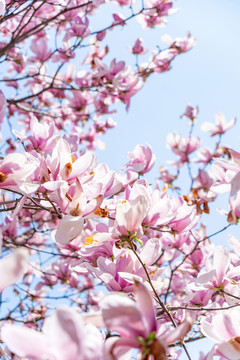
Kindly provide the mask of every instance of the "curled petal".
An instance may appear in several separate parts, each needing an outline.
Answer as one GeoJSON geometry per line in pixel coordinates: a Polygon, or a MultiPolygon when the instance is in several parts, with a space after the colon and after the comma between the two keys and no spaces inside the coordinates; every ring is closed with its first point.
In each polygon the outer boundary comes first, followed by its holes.
{"type": "Polygon", "coordinates": [[[9,324],[5,324],[1,330],[1,336],[2,340],[6,343],[10,350],[16,354],[21,357],[35,359],[42,359],[40,358],[51,356],[51,354],[48,348],[46,338],[43,334],[34,330],[24,327],[17,326],[9,324]]]}
{"type": "Polygon", "coordinates": [[[63,245],[67,244],[76,237],[81,234],[83,228],[84,220],[81,216],[77,216],[65,215],[59,222],[58,226],[56,231],[52,233],[52,235],[55,239],[56,242],[63,245]]]}

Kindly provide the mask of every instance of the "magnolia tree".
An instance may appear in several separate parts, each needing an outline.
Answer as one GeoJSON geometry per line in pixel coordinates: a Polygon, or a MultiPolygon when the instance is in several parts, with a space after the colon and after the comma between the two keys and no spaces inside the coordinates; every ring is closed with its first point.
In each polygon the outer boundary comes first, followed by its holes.
{"type": "Polygon", "coordinates": [[[106,2],[102,0],[0,0],[0,53],[1,65],[0,120],[2,127],[0,171],[1,250],[0,273],[1,311],[0,323],[1,359],[60,360],[132,359],[153,360],[178,359],[183,353],[187,359],[240,359],[240,243],[232,237],[230,249],[212,243],[219,233],[240,220],[240,153],[222,145],[223,134],[235,125],[235,119],[227,122],[223,114],[217,113],[215,123],[204,123],[202,129],[216,139],[215,149],[202,147],[200,137],[192,135],[199,108],[188,106],[182,117],[190,122],[189,132],[185,138],[174,132],[167,137],[167,143],[175,155],[174,172],[162,166],[156,184],[150,185],[144,177],[156,163],[150,145],[138,145],[129,155],[129,160],[118,173],[96,160],[95,148],[103,146],[99,136],[111,130],[117,124],[109,116],[116,111],[115,103],[120,102],[128,109],[132,98],[144,85],[148,78],[169,70],[175,57],[191,49],[196,43],[189,33],[183,38],[172,39],[164,35],[166,48],[146,52],[143,39],[137,38],[134,44],[127,44],[137,63],[133,69],[121,59],[117,61],[107,45],[109,33],[121,26],[127,33],[129,23],[136,20],[143,29],[165,26],[169,15],[176,11],[173,2],[168,0],[119,0],[106,2]],[[229,207],[222,215],[227,225],[209,234],[202,215],[214,218],[213,203],[222,191],[229,194],[229,207]],[[205,337],[212,339],[212,350],[207,354],[190,354],[187,344],[205,337]],[[102,10],[110,15],[110,22],[96,29],[97,13],[102,10]],[[179,177],[186,168],[191,186],[187,191],[179,186],[179,177]],[[193,161],[192,154],[198,150],[193,161]]]}

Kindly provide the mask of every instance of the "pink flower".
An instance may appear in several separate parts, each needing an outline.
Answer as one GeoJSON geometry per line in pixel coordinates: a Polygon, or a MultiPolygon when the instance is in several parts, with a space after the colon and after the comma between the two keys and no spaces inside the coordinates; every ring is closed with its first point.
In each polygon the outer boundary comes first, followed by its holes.
{"type": "Polygon", "coordinates": [[[184,201],[182,197],[179,197],[175,199],[171,199],[171,206],[172,204],[171,212],[175,215],[173,219],[168,222],[167,225],[169,227],[175,232],[180,233],[191,229],[196,226],[197,223],[199,219],[196,213],[196,207],[194,206],[190,206],[184,201]]]}
{"type": "Polygon", "coordinates": [[[228,217],[228,221],[232,224],[236,224],[240,218],[240,172],[238,172],[234,177],[231,182],[231,187],[229,201],[230,211],[228,217]]]}
{"type": "Polygon", "coordinates": [[[240,357],[240,312],[238,308],[227,311],[220,312],[213,316],[211,320],[209,319],[203,319],[201,322],[201,330],[203,334],[209,338],[217,343],[214,350],[215,355],[219,355],[224,356],[224,359],[233,360],[238,360],[240,357]]]}
{"type": "Polygon", "coordinates": [[[160,174],[161,174],[160,178],[164,183],[172,185],[172,182],[178,177],[175,175],[171,175],[168,170],[165,166],[161,166],[159,169],[160,174]]]}
{"type": "Polygon", "coordinates": [[[154,350],[154,344],[158,343],[158,352],[163,356],[166,352],[165,344],[161,340],[156,338],[156,334],[158,327],[151,296],[143,284],[139,282],[135,282],[135,294],[136,302],[135,302],[127,296],[117,293],[113,293],[107,296],[101,301],[100,305],[102,312],[102,316],[107,329],[120,333],[120,338],[115,338],[106,342],[107,352],[115,354],[120,348],[127,350],[130,348],[137,348],[142,350],[147,347],[152,354],[154,350]]]}
{"type": "Polygon", "coordinates": [[[19,356],[29,359],[42,360],[43,358],[55,360],[100,360],[102,355],[102,346],[103,340],[102,336],[95,326],[91,325],[84,325],[81,316],[76,310],[69,308],[61,308],[56,310],[51,316],[47,318],[43,326],[43,331],[41,332],[24,327],[20,327],[15,325],[6,324],[2,327],[1,334],[2,339],[6,343],[10,350],[19,356]]]}
{"type": "Polygon", "coordinates": [[[179,162],[181,166],[184,162],[189,162],[188,155],[190,154],[200,147],[201,142],[200,138],[195,136],[189,135],[183,139],[178,133],[174,132],[176,133],[169,133],[167,137],[167,141],[168,147],[170,147],[172,151],[180,157],[180,158],[179,162]]]}
{"type": "Polygon", "coordinates": [[[118,13],[113,13],[113,16],[114,20],[113,25],[119,25],[123,26],[125,25],[125,21],[123,15],[119,13],[117,14],[118,13]]]}
{"type": "Polygon", "coordinates": [[[223,134],[228,130],[234,126],[236,122],[236,118],[234,118],[228,123],[226,122],[224,114],[219,112],[220,113],[217,113],[215,117],[216,121],[216,125],[213,124],[209,122],[206,122],[202,124],[202,130],[205,131],[209,131],[211,132],[211,136],[214,136],[218,134],[223,134]]]}
{"type": "Polygon", "coordinates": [[[170,45],[171,48],[177,50],[179,54],[188,51],[194,47],[196,43],[196,39],[190,36],[192,35],[188,32],[185,38],[177,38],[173,40],[169,35],[164,35],[162,38],[163,41],[170,45]]]}
{"type": "Polygon", "coordinates": [[[89,24],[89,21],[87,17],[86,17],[84,22],[80,16],[76,16],[71,22],[70,24],[70,28],[68,30],[67,28],[66,34],[63,40],[65,42],[69,40],[71,38],[76,36],[77,37],[82,38],[87,37],[90,33],[90,29],[88,28],[89,24]]]}
{"type": "Polygon", "coordinates": [[[36,56],[31,59],[36,60],[36,59],[42,62],[43,62],[51,56],[52,51],[47,48],[47,39],[43,37],[39,38],[35,38],[33,39],[30,47],[36,56]]]}
{"type": "Polygon", "coordinates": [[[134,45],[130,51],[134,54],[141,55],[147,52],[147,51],[148,50],[144,49],[143,42],[141,38],[137,39],[134,45]]]}
{"type": "Polygon", "coordinates": [[[135,234],[135,236],[140,236],[142,233],[141,224],[146,215],[148,207],[148,203],[143,195],[139,195],[133,199],[125,200],[119,200],[116,207],[116,218],[114,226],[116,232],[119,236],[123,235],[126,236],[130,236],[131,234],[135,234]]]}
{"type": "Polygon", "coordinates": [[[150,171],[154,165],[155,161],[155,156],[152,152],[151,148],[147,143],[146,146],[141,145],[137,145],[133,151],[132,153],[128,152],[128,156],[130,160],[123,168],[123,169],[127,167],[132,167],[134,171],[138,172],[138,173],[142,174],[146,173],[150,171]]]}
{"type": "Polygon", "coordinates": [[[199,110],[198,106],[195,107],[195,108],[190,105],[187,105],[186,110],[185,108],[185,112],[181,117],[181,118],[185,118],[186,117],[190,119],[192,121],[194,121],[196,118],[198,114],[199,110]]]}
{"type": "Polygon", "coordinates": [[[177,54],[177,51],[174,49],[169,48],[171,49],[167,49],[160,52],[153,51],[153,55],[150,59],[151,68],[152,68],[154,72],[159,73],[161,73],[170,70],[171,68],[170,64],[177,54]]]}
{"type": "Polygon", "coordinates": [[[151,194],[150,201],[150,203],[147,215],[144,219],[143,221],[144,225],[153,226],[159,226],[168,224],[170,221],[174,219],[176,215],[172,210],[172,199],[171,199],[164,195],[159,190],[155,189],[151,194]]]}
{"type": "Polygon", "coordinates": [[[139,21],[143,26],[143,28],[148,28],[148,27],[152,28],[155,26],[165,26],[167,22],[167,20],[165,20],[164,16],[168,16],[172,14],[177,11],[176,9],[172,9],[173,5],[172,1],[165,0],[167,1],[161,0],[145,0],[144,5],[145,5],[145,9],[143,13],[139,15],[139,21]]]}
{"type": "Polygon", "coordinates": [[[40,123],[37,119],[37,118],[33,116],[31,117],[30,126],[33,135],[29,135],[28,137],[23,136],[21,133],[15,130],[13,131],[16,136],[22,141],[26,141],[29,143],[28,148],[27,146],[28,150],[35,150],[38,152],[48,152],[53,150],[56,144],[60,137],[59,135],[54,136],[55,131],[56,133],[56,129],[54,123],[55,122],[51,122],[49,126],[47,123],[40,123]]]}
{"type": "Polygon", "coordinates": [[[7,188],[23,192],[29,194],[36,190],[39,186],[38,184],[34,184],[31,180],[31,176],[39,165],[37,161],[32,157],[28,154],[20,154],[16,153],[14,154],[10,154],[6,156],[4,160],[0,164],[0,187],[7,188]]]}
{"type": "MultiPolygon", "coordinates": [[[[101,254],[100,252],[95,265],[85,264],[86,268],[90,270],[93,274],[104,282],[108,291],[122,291],[128,293],[133,291],[134,279],[140,279],[147,282],[147,278],[142,266],[135,256],[131,251],[123,249],[117,249],[113,246],[111,254],[111,249],[108,250],[101,254]]],[[[159,239],[155,238],[150,239],[143,245],[139,251],[139,255],[144,263],[154,285],[157,290],[163,286],[163,280],[161,274],[166,270],[163,267],[157,268],[151,265],[158,259],[161,254],[161,248],[159,239]]],[[[86,239],[86,241],[94,241],[97,254],[97,243],[99,236],[95,236],[86,239]]],[[[104,235],[102,238],[109,247],[109,236],[104,235]]],[[[111,241],[111,246],[114,244],[111,241]]]]}
{"type": "MultiPolygon", "coordinates": [[[[232,293],[239,289],[238,283],[235,281],[239,280],[240,266],[233,267],[230,262],[230,256],[229,252],[225,247],[221,246],[217,246],[214,251],[213,258],[213,263],[206,262],[207,267],[207,271],[200,273],[196,280],[196,285],[199,285],[199,289],[207,289],[216,291],[217,290],[223,290],[227,289],[227,293],[228,292],[232,293]],[[234,283],[235,290],[230,286],[234,283]]],[[[231,304],[233,300],[227,296],[225,296],[226,300],[231,304]]]]}
{"type": "Polygon", "coordinates": [[[214,153],[213,152],[210,148],[205,147],[201,147],[197,153],[198,157],[197,159],[194,159],[194,162],[199,163],[207,164],[212,161],[214,156],[218,156],[218,154],[214,153]]]}
{"type": "Polygon", "coordinates": [[[166,345],[172,343],[178,339],[182,338],[191,328],[191,319],[187,318],[180,326],[175,329],[168,328],[168,331],[164,331],[161,337],[158,334],[160,330],[156,317],[151,295],[143,284],[135,280],[135,287],[134,291],[135,295],[135,301],[123,294],[115,293],[108,295],[100,302],[103,320],[106,326],[111,331],[119,332],[120,337],[113,337],[106,341],[105,348],[107,355],[112,354],[118,358],[116,355],[122,353],[122,357],[130,348],[136,348],[142,351],[142,358],[151,355],[156,359],[166,359],[166,345]]]}

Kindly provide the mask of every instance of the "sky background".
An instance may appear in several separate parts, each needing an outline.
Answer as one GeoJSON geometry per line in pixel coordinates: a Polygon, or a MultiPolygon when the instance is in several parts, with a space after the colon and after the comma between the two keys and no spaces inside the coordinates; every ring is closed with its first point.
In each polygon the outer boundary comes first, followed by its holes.
{"type": "MultiPolygon", "coordinates": [[[[187,104],[198,105],[199,109],[198,121],[193,134],[203,136],[205,146],[214,147],[215,141],[200,130],[201,124],[206,121],[214,122],[216,112],[223,112],[228,122],[235,116],[238,124],[223,138],[223,143],[240,152],[240,46],[240,0],[177,0],[174,5],[181,9],[175,14],[168,17],[168,27],[144,31],[135,22],[126,32],[121,29],[112,32],[112,36],[119,39],[110,41],[110,50],[116,54],[117,60],[121,60],[126,53],[126,44],[133,45],[136,37],[142,37],[146,48],[151,49],[158,44],[162,47],[161,36],[166,33],[174,37],[184,37],[188,30],[197,40],[196,46],[189,52],[178,56],[172,63],[172,70],[163,74],[155,74],[150,77],[142,89],[132,100],[128,114],[123,108],[122,103],[118,107],[119,111],[114,117],[118,124],[116,128],[108,133],[103,139],[107,145],[107,149],[98,153],[98,161],[107,163],[110,168],[118,171],[127,160],[127,152],[132,151],[137,144],[150,144],[157,158],[156,164],[149,176],[149,180],[154,182],[159,176],[158,167],[165,164],[167,160],[175,160],[174,156],[166,147],[166,136],[169,132],[176,131],[185,136],[189,133],[188,120],[178,118],[184,111],[187,104]]],[[[193,360],[199,359],[199,352],[210,350],[213,342],[202,340],[187,346],[193,360]]],[[[209,229],[208,233],[219,229],[227,223],[224,218],[216,212],[211,218],[211,223],[206,217],[206,223],[209,229]]],[[[215,243],[227,245],[228,234],[232,233],[239,238],[239,227],[231,227],[229,232],[225,232],[214,239],[215,243]]],[[[129,54],[129,64],[134,64],[134,58],[129,54]]],[[[183,354],[180,360],[185,360],[187,356],[183,354]]],[[[227,207],[220,202],[220,207],[227,207]]]]}

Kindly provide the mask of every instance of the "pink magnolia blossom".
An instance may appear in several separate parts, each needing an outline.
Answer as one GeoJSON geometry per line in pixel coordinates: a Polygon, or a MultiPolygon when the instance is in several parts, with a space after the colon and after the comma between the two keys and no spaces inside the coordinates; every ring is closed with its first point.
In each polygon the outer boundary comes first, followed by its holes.
{"type": "Polygon", "coordinates": [[[36,191],[39,185],[32,182],[31,177],[39,164],[38,161],[29,154],[25,153],[26,154],[10,153],[12,154],[7,155],[4,160],[0,164],[0,187],[7,188],[5,187],[15,190],[19,190],[24,193],[30,194],[34,191],[36,191]]]}
{"type": "Polygon", "coordinates": [[[228,221],[233,224],[237,223],[240,218],[240,183],[239,185],[240,177],[240,172],[238,172],[234,177],[231,182],[231,188],[230,192],[229,203],[230,211],[228,217],[228,221]]]}
{"type": "MultiPolygon", "coordinates": [[[[233,266],[230,261],[230,256],[229,252],[225,247],[221,246],[217,246],[214,251],[212,265],[208,260],[206,263],[207,271],[200,272],[196,280],[197,287],[195,289],[196,291],[198,286],[200,290],[208,289],[211,291],[222,290],[234,295],[234,296],[239,295],[239,288],[238,281],[240,277],[240,266],[234,267],[233,266]]],[[[229,296],[225,295],[225,298],[228,303],[233,304],[239,302],[229,296]]]]}
{"type": "Polygon", "coordinates": [[[180,233],[186,231],[187,231],[195,227],[198,222],[198,217],[196,211],[196,207],[194,206],[190,206],[184,201],[182,197],[179,197],[175,199],[171,199],[172,206],[171,210],[173,214],[175,214],[174,218],[168,222],[167,226],[171,228],[174,232],[180,233]]]}
{"type": "MultiPolygon", "coordinates": [[[[163,41],[170,45],[171,48],[175,49],[180,53],[189,51],[193,47],[194,47],[196,43],[196,39],[190,36],[192,35],[188,32],[185,38],[177,38],[173,40],[170,36],[166,34],[162,38],[163,41]]],[[[196,108],[196,109],[198,113],[198,108],[196,108]]],[[[188,110],[190,110],[189,108],[188,110]]],[[[189,117],[188,115],[187,117],[189,117]]]]}
{"type": "Polygon", "coordinates": [[[134,45],[130,50],[133,54],[140,55],[141,55],[147,52],[146,48],[145,50],[143,45],[143,41],[140,37],[139,39],[137,39],[134,45]]]}
{"type": "Polygon", "coordinates": [[[203,318],[201,322],[201,330],[203,334],[215,342],[216,344],[213,351],[215,355],[220,355],[229,360],[238,360],[240,357],[240,312],[238,308],[227,311],[222,311],[216,314],[211,318],[203,318]]]}
{"type": "Polygon", "coordinates": [[[99,78],[100,77],[105,77],[109,80],[113,82],[117,80],[116,76],[125,68],[125,63],[126,62],[122,61],[117,62],[116,59],[113,59],[111,63],[109,68],[98,59],[96,59],[96,64],[99,69],[98,73],[95,75],[99,78]]]}
{"type": "Polygon", "coordinates": [[[60,138],[58,135],[54,136],[55,132],[56,132],[56,128],[53,122],[49,125],[46,123],[40,123],[37,119],[37,118],[33,116],[31,117],[30,126],[33,135],[31,135],[27,137],[24,136],[19,132],[15,130],[12,132],[22,141],[27,141],[29,144],[27,148],[31,151],[33,149],[37,151],[38,152],[48,152],[53,150],[57,142],[60,138]]]}
{"type": "MultiPolygon", "coordinates": [[[[142,266],[133,253],[127,249],[118,249],[115,247],[112,248],[112,255],[108,250],[97,259],[96,264],[93,266],[89,264],[85,264],[86,268],[90,270],[93,274],[104,282],[108,290],[113,291],[122,291],[128,293],[133,291],[133,287],[134,279],[136,279],[147,282],[146,274],[142,266]]],[[[158,238],[151,238],[141,248],[139,251],[139,255],[145,265],[147,270],[150,274],[150,277],[156,289],[160,289],[163,285],[162,273],[165,271],[165,267],[158,268],[151,265],[158,259],[161,254],[161,246],[158,238]]],[[[97,241],[99,237],[93,235],[93,240],[97,241]]],[[[93,244],[96,250],[98,245],[93,243],[93,244]]],[[[109,241],[109,236],[104,240],[109,241]]],[[[88,241],[92,239],[87,240],[88,241]]]]}
{"type": "MultiPolygon", "coordinates": [[[[64,46],[63,48],[59,48],[57,53],[52,56],[52,61],[55,62],[62,61],[60,62],[65,63],[69,62],[69,60],[74,58],[76,54],[75,53],[71,48],[68,42],[64,42],[63,45],[64,46]]],[[[58,74],[61,75],[63,74],[58,74]]],[[[61,76],[60,77],[61,79],[61,76]]]]}
{"type": "Polygon", "coordinates": [[[166,359],[166,345],[169,344],[182,337],[190,330],[191,326],[189,320],[182,324],[177,328],[173,330],[168,329],[168,332],[163,335],[162,338],[158,336],[159,326],[157,322],[152,299],[150,294],[142,283],[135,281],[135,288],[134,292],[136,301],[134,301],[125,295],[117,293],[113,293],[105,297],[100,303],[104,323],[109,330],[117,332],[120,334],[120,338],[116,337],[106,341],[105,347],[109,360],[110,358],[109,354],[113,354],[116,356],[122,352],[122,354],[126,353],[131,348],[138,348],[142,353],[143,357],[147,355],[151,355],[156,359],[166,359]]]}
{"type": "Polygon", "coordinates": [[[211,132],[211,136],[214,136],[218,134],[223,134],[228,130],[234,126],[236,122],[236,118],[234,118],[228,123],[226,122],[224,114],[219,112],[220,113],[217,113],[215,117],[216,121],[216,125],[213,124],[209,122],[206,122],[202,124],[202,130],[205,131],[209,131],[211,132]]]}
{"type": "Polygon", "coordinates": [[[125,20],[123,15],[119,13],[113,13],[113,16],[114,20],[113,25],[119,25],[124,26],[125,24],[125,20]]]}
{"type": "Polygon", "coordinates": [[[232,149],[228,149],[229,154],[232,156],[234,161],[230,161],[229,159],[220,159],[216,161],[213,165],[215,181],[211,188],[212,191],[217,193],[226,192],[230,191],[229,204],[230,210],[228,214],[228,222],[235,225],[240,217],[240,189],[239,185],[240,171],[240,154],[232,149]]]}
{"type": "Polygon", "coordinates": [[[198,114],[199,110],[198,106],[195,107],[195,108],[191,105],[187,105],[186,110],[185,108],[185,112],[182,116],[181,114],[181,118],[185,118],[186,117],[190,119],[192,121],[194,121],[196,118],[198,114]]]}
{"type": "Polygon", "coordinates": [[[199,163],[207,164],[211,162],[213,159],[213,157],[217,157],[218,155],[218,154],[213,152],[210,148],[205,147],[201,147],[198,151],[197,153],[198,157],[197,159],[194,159],[194,162],[199,163]]]}
{"type": "Polygon", "coordinates": [[[177,132],[168,134],[167,138],[167,142],[168,146],[174,153],[180,157],[180,164],[178,165],[182,165],[185,162],[189,162],[188,156],[193,152],[200,147],[201,141],[199,137],[194,136],[190,135],[184,138],[182,138],[177,132]]]}
{"type": "Polygon", "coordinates": [[[160,178],[164,183],[169,184],[172,186],[172,182],[178,177],[175,175],[171,175],[168,170],[165,166],[161,166],[159,169],[160,174],[160,178]]]}
{"type": "Polygon", "coordinates": [[[171,7],[173,7],[173,3],[172,1],[156,0],[146,0],[144,4],[146,9],[139,17],[138,21],[142,24],[143,28],[152,28],[156,26],[158,26],[162,27],[166,25],[167,21],[164,17],[164,16],[168,16],[176,12],[178,10],[171,7]]]}
{"type": "Polygon", "coordinates": [[[135,199],[123,200],[119,200],[116,207],[116,218],[114,226],[116,234],[120,235],[128,236],[131,234],[135,234],[135,236],[140,236],[142,233],[141,224],[146,215],[148,204],[144,196],[139,194],[135,199]]]}
{"type": "MultiPolygon", "coordinates": [[[[65,214],[59,222],[56,230],[52,232],[52,236],[54,240],[58,243],[63,245],[67,244],[81,234],[83,227],[84,223],[84,219],[94,217],[102,217],[101,209],[98,216],[98,210],[103,200],[103,196],[99,194],[102,189],[101,186],[93,186],[96,184],[92,184],[92,188],[88,184],[88,188],[91,188],[90,192],[85,191],[81,185],[77,177],[76,179],[76,184],[69,187],[68,191],[63,195],[67,203],[65,204],[64,209],[65,214]]],[[[56,182],[50,182],[46,185],[46,183],[43,185],[48,189],[52,189],[56,182]]],[[[107,211],[106,214],[104,212],[103,216],[107,216],[107,211]]],[[[62,182],[59,182],[60,187],[62,182]]]]}
{"type": "Polygon", "coordinates": [[[156,51],[153,51],[153,54],[151,58],[150,57],[150,62],[152,70],[157,73],[161,73],[167,71],[171,69],[171,62],[175,57],[177,55],[177,51],[174,49],[167,49],[160,52],[160,53],[156,51]]]}
{"type": "Polygon", "coordinates": [[[172,200],[163,193],[156,189],[151,193],[150,198],[150,202],[148,211],[147,216],[143,219],[143,223],[144,225],[153,226],[158,226],[167,225],[170,221],[174,219],[176,214],[172,211],[172,200]]]}
{"type": "Polygon", "coordinates": [[[69,308],[60,308],[54,311],[51,316],[46,319],[41,332],[25,327],[20,327],[15,325],[7,324],[4,325],[1,330],[1,336],[4,342],[6,343],[10,350],[19,356],[31,360],[41,360],[44,358],[48,358],[54,360],[100,360],[102,357],[102,352],[103,338],[99,331],[92,325],[84,325],[81,316],[76,310],[69,308]]]}
{"type": "Polygon", "coordinates": [[[146,173],[150,171],[154,165],[155,161],[155,156],[152,152],[151,148],[147,143],[146,146],[141,145],[137,145],[133,151],[132,153],[128,152],[128,156],[130,160],[123,168],[123,169],[127,167],[132,167],[134,171],[138,172],[138,173],[142,174],[146,173]]]}
{"type": "Polygon", "coordinates": [[[65,139],[59,138],[49,158],[47,158],[47,165],[49,168],[51,175],[49,179],[51,181],[57,181],[55,180],[64,181],[68,181],[68,185],[76,181],[76,177],[80,177],[84,176],[87,171],[91,171],[94,158],[94,154],[89,151],[75,159],[72,154],[71,149],[69,144],[65,139]]]}
{"type": "Polygon", "coordinates": [[[80,16],[76,16],[71,22],[70,24],[70,28],[67,29],[66,34],[63,40],[65,42],[66,42],[73,37],[78,37],[82,38],[87,37],[90,33],[90,29],[88,28],[89,24],[89,21],[87,17],[86,17],[84,21],[82,19],[80,16]]]}
{"type": "Polygon", "coordinates": [[[30,47],[33,52],[36,56],[32,57],[32,60],[38,60],[42,62],[43,62],[50,56],[52,52],[47,46],[47,39],[42,37],[40,38],[35,38],[33,39],[30,47]]]}

